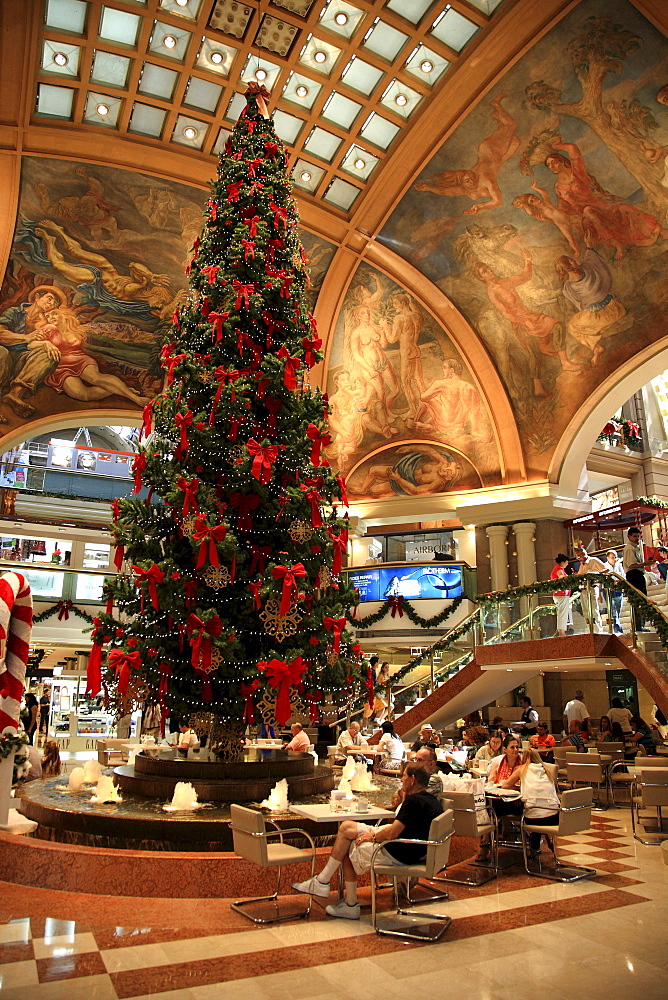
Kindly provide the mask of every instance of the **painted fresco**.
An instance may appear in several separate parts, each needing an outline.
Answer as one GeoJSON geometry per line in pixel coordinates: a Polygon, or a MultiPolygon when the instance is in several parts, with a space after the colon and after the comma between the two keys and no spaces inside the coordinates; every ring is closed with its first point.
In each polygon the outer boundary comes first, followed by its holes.
{"type": "Polygon", "coordinates": [[[531,474],[544,474],[557,441],[575,411],[602,380],[642,348],[667,336],[668,304],[668,47],[664,38],[625,0],[617,0],[612,20],[608,0],[586,0],[531,49],[474,110],[437,153],[390,218],[380,239],[431,278],[452,300],[480,334],[509,392],[531,474]]]}
{"type": "MultiPolygon", "coordinates": [[[[19,210],[10,260],[0,294],[0,423],[10,430],[28,420],[96,407],[139,409],[159,391],[163,380],[158,356],[175,307],[186,294],[188,253],[201,228],[204,191],[112,167],[76,164],[69,161],[26,157],[23,161],[19,210]]],[[[328,241],[301,233],[313,258],[311,297],[314,303],[335,248],[328,241]]]]}
{"type": "Polygon", "coordinates": [[[352,499],[375,499],[400,496],[415,496],[481,488],[483,484],[481,477],[467,457],[453,449],[447,449],[426,441],[414,441],[408,444],[386,448],[360,463],[347,478],[347,491],[352,499]]]}
{"type": "Polygon", "coordinates": [[[407,495],[411,493],[436,493],[469,488],[468,482],[488,485],[500,482],[498,454],[491,422],[481,395],[455,346],[431,316],[405,290],[365,263],[358,268],[338,319],[329,358],[328,387],[332,444],[327,454],[334,465],[348,477],[350,496],[407,495]],[[445,471],[442,445],[454,448],[459,456],[457,470],[445,471]],[[418,479],[412,482],[391,469],[401,460],[418,472],[418,479]],[[390,443],[392,447],[380,460],[377,455],[351,475],[367,455],[390,443]],[[387,476],[373,475],[369,468],[380,463],[390,468],[387,476]],[[420,468],[431,462],[444,468],[424,476],[420,468]]]}

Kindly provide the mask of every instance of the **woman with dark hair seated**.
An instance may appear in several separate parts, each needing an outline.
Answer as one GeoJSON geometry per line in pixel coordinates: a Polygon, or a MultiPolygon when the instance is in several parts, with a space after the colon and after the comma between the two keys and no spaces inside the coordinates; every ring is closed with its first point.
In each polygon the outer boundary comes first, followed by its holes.
{"type": "MultiPolygon", "coordinates": [[[[504,752],[491,761],[487,779],[489,784],[496,784],[503,788],[514,787],[516,781],[509,782],[521,763],[519,743],[515,736],[509,735],[503,741],[504,752]]],[[[507,801],[500,798],[492,798],[491,805],[498,817],[522,814],[522,804],[520,800],[507,801]]],[[[490,844],[489,839],[485,834],[480,842],[480,850],[475,860],[479,862],[488,861],[490,856],[490,844]]]]}
{"type": "Polygon", "coordinates": [[[404,749],[403,744],[400,738],[394,731],[394,727],[392,722],[388,721],[382,724],[382,735],[378,745],[384,751],[384,755],[380,761],[380,768],[387,770],[393,770],[400,771],[404,755],[404,749]]]}
{"type": "Polygon", "coordinates": [[[612,742],[611,729],[611,722],[607,715],[605,715],[600,718],[598,737],[598,741],[603,742],[612,742]]]}
{"type": "Polygon", "coordinates": [[[642,747],[646,755],[657,755],[656,747],[650,726],[639,716],[635,715],[631,718],[630,723],[633,729],[633,734],[626,739],[631,743],[636,744],[637,749],[642,747]]]}

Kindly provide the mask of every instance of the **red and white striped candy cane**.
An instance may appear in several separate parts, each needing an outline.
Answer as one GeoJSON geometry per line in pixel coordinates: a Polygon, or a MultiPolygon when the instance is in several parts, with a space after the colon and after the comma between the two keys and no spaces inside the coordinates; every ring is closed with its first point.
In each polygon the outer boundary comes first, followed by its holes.
{"type": "Polygon", "coordinates": [[[18,731],[20,707],[25,687],[25,677],[32,629],[33,611],[31,591],[27,580],[19,573],[9,572],[0,577],[0,639],[6,639],[5,658],[0,664],[0,734],[8,727],[18,731]]]}

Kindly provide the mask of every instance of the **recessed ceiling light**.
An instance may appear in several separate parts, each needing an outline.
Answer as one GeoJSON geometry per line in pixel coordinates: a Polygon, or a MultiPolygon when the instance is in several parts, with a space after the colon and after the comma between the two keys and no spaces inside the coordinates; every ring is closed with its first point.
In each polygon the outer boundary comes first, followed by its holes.
{"type": "Polygon", "coordinates": [[[319,64],[323,64],[327,59],[327,53],[322,50],[316,50],[313,56],[314,61],[319,64]]]}
{"type": "Polygon", "coordinates": [[[170,49],[174,48],[177,44],[176,37],[170,34],[168,34],[163,37],[163,45],[170,49]]]}
{"type": "Polygon", "coordinates": [[[309,182],[311,180],[312,176],[310,172],[306,170],[303,170],[300,175],[300,179],[305,182],[309,182]]]}
{"type": "Polygon", "coordinates": [[[308,87],[302,84],[300,84],[296,89],[295,94],[301,98],[308,96],[308,87]]]}
{"type": "Polygon", "coordinates": [[[67,65],[68,61],[68,56],[61,52],[56,52],[53,57],[54,63],[59,66],[63,66],[67,65]]]}
{"type": "Polygon", "coordinates": [[[99,103],[96,107],[96,113],[101,116],[108,116],[110,109],[108,105],[103,103],[99,103]]]}
{"type": "Polygon", "coordinates": [[[432,61],[428,59],[426,59],[421,62],[420,67],[421,71],[426,74],[430,73],[433,69],[434,65],[432,61]]]}
{"type": "Polygon", "coordinates": [[[258,68],[255,72],[255,77],[257,81],[262,81],[266,80],[268,75],[266,70],[262,68],[258,68]]]}
{"type": "Polygon", "coordinates": [[[336,24],[342,26],[348,23],[349,17],[345,12],[341,11],[337,13],[334,19],[336,24]]]}
{"type": "Polygon", "coordinates": [[[354,167],[358,170],[363,170],[366,165],[366,161],[359,157],[354,160],[354,167]]]}
{"type": "Polygon", "coordinates": [[[176,4],[181,7],[185,7],[189,4],[189,0],[176,0],[176,4]]]}
{"type": "Polygon", "coordinates": [[[224,57],[223,53],[218,50],[215,50],[209,53],[209,59],[212,63],[216,64],[220,64],[224,61],[224,57]]]}
{"type": "Polygon", "coordinates": [[[196,129],[192,126],[188,126],[183,129],[183,135],[188,139],[194,139],[198,134],[196,129]]]}
{"type": "Polygon", "coordinates": [[[408,97],[402,93],[398,93],[395,98],[395,102],[398,106],[403,107],[407,105],[408,101],[408,97]]]}

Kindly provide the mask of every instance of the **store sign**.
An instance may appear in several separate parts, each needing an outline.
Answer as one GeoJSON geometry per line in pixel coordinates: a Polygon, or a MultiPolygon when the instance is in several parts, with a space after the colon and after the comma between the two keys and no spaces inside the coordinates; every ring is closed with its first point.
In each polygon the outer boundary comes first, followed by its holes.
{"type": "Polygon", "coordinates": [[[129,478],[132,455],[116,452],[104,452],[76,447],[66,442],[53,441],[48,447],[47,462],[47,467],[55,470],[109,476],[116,478],[129,478]]]}
{"type": "Polygon", "coordinates": [[[384,566],[370,567],[350,571],[348,575],[349,583],[359,591],[361,601],[382,601],[393,596],[401,596],[412,601],[423,599],[438,600],[453,599],[462,595],[462,568],[458,565],[443,565],[430,563],[410,567],[384,566]]]}
{"type": "Polygon", "coordinates": [[[428,560],[433,560],[435,551],[438,551],[436,543],[433,541],[423,541],[417,542],[408,540],[405,544],[405,555],[406,561],[414,562],[428,560]]]}

